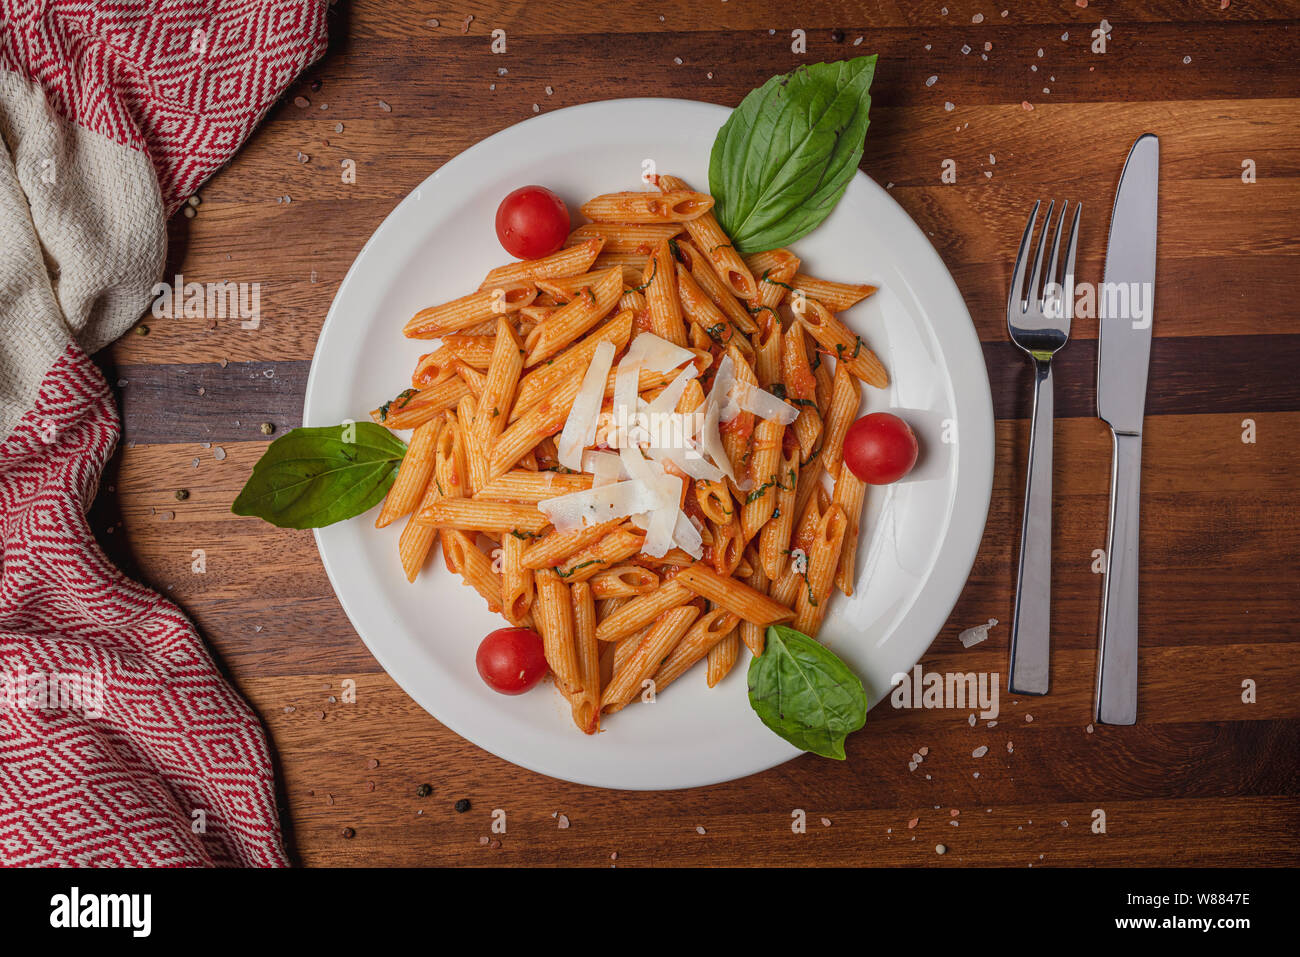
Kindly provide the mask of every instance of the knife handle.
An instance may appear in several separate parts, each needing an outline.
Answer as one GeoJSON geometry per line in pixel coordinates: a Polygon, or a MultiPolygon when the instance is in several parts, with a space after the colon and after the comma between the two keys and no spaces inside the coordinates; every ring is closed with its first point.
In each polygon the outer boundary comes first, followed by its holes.
{"type": "Polygon", "coordinates": [[[1095,717],[1102,724],[1135,725],[1137,706],[1139,531],[1141,435],[1114,433],[1114,442],[1109,527],[1107,541],[1107,561],[1100,631],[1095,717]]]}
{"type": "Polygon", "coordinates": [[[1035,383],[1015,605],[1011,636],[1011,654],[1007,688],[1011,693],[1043,695],[1048,693],[1050,681],[1050,620],[1054,403],[1054,388],[1050,360],[1035,358],[1035,383]]]}

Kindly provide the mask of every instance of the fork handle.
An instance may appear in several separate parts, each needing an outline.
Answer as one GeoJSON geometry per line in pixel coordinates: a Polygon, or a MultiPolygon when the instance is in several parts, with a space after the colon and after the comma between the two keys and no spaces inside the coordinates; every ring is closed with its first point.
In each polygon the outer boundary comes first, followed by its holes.
{"type": "Polygon", "coordinates": [[[1100,632],[1095,717],[1100,723],[1130,725],[1136,723],[1138,655],[1138,602],[1141,435],[1115,433],[1105,579],[1100,632]]]}
{"type": "Polygon", "coordinates": [[[1049,691],[1050,661],[1050,623],[1054,393],[1050,359],[1034,356],[1035,384],[1014,616],[1011,633],[1011,656],[1007,688],[1013,693],[1043,695],[1049,691]]]}

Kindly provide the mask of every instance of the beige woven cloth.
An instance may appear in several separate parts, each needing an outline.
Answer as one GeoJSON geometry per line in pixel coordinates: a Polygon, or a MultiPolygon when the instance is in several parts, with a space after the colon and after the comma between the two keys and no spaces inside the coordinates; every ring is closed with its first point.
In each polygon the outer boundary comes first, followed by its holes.
{"type": "Polygon", "coordinates": [[[150,157],[62,118],[52,111],[39,85],[14,73],[0,72],[0,415],[0,442],[32,406],[42,379],[72,339],[89,355],[124,333],[151,303],[151,288],[163,271],[166,243],[164,205],[150,157]]]}

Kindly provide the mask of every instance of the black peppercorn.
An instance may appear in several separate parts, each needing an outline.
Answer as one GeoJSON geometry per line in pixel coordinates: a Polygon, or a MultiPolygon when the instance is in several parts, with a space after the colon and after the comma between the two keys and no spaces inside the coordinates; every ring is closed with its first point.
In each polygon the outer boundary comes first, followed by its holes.
{"type": "Polygon", "coordinates": [[[469,800],[462,798],[455,803],[454,808],[458,813],[464,813],[470,810],[471,805],[469,800]]]}

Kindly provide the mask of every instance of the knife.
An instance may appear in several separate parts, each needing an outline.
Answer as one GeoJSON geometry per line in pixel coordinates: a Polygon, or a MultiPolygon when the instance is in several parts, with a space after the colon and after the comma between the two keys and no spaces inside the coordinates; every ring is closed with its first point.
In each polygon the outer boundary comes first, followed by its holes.
{"type": "Polygon", "coordinates": [[[1138,649],[1139,505],[1142,433],[1151,341],[1156,256],[1159,138],[1149,133],[1136,139],[1124,166],[1112,213],[1102,289],[1098,293],[1099,334],[1097,396],[1098,414],[1112,429],[1113,445],[1110,509],[1096,689],[1095,718],[1100,723],[1131,725],[1136,722],[1138,649]]]}

